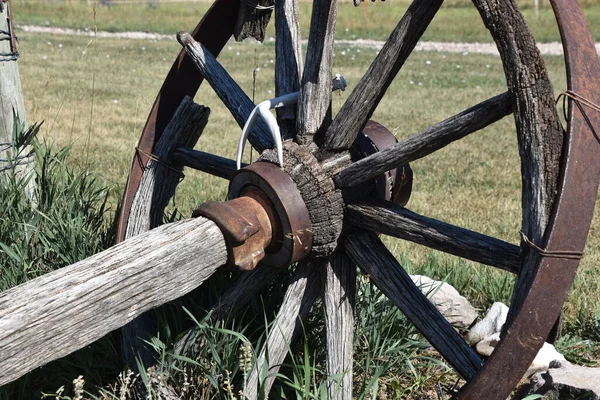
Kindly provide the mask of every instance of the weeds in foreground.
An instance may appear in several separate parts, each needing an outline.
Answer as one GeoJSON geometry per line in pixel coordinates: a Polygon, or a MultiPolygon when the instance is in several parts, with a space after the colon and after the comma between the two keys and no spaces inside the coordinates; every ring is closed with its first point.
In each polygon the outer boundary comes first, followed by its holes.
{"type": "Polygon", "coordinates": [[[56,149],[44,142],[39,142],[35,136],[41,125],[35,125],[28,129],[23,129],[15,135],[14,146],[19,150],[31,144],[35,156],[36,170],[35,175],[22,175],[11,169],[4,171],[0,174],[0,207],[3,211],[0,221],[0,263],[1,267],[0,290],[2,291],[66,265],[71,264],[98,252],[111,245],[113,233],[109,221],[110,211],[106,205],[110,190],[102,185],[96,176],[87,171],[78,172],[68,166],[67,159],[70,147],[56,149]],[[32,198],[28,195],[26,189],[32,179],[36,185],[32,198]]]}

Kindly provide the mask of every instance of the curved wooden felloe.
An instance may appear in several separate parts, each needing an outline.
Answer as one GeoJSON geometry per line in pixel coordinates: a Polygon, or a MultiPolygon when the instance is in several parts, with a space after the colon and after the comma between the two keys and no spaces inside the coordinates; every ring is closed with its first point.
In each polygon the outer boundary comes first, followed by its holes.
{"type": "MultiPolygon", "coordinates": [[[[508,82],[508,92],[475,106],[381,152],[349,165],[348,151],[378,105],[385,92],[442,4],[441,0],[416,0],[391,34],[382,50],[334,119],[330,112],[330,62],[336,11],[336,0],[316,0],[313,10],[306,67],[303,71],[298,36],[296,0],[276,0],[277,26],[277,94],[300,87],[299,107],[277,111],[285,137],[293,137],[317,158],[324,175],[340,190],[372,178],[375,174],[420,158],[500,119],[513,111],[522,159],[524,240],[520,251],[513,245],[421,216],[384,201],[361,201],[345,205],[359,231],[347,235],[329,256],[322,295],[326,300],[326,320],[330,331],[336,324],[341,328],[351,323],[356,276],[341,273],[339,269],[355,269],[355,262],[413,322],[467,382],[456,399],[505,399],[525,372],[556,321],[573,280],[588,232],[600,178],[596,159],[600,149],[600,142],[593,126],[600,126],[600,117],[577,101],[569,100],[568,132],[564,132],[555,108],[553,90],[536,44],[513,0],[473,0],[498,47],[508,82]],[[484,364],[414,285],[373,232],[383,232],[486,263],[519,274],[509,316],[502,340],[493,354],[484,364]],[[482,246],[484,251],[471,250],[482,246]]],[[[576,0],[552,0],[565,47],[569,90],[596,103],[600,103],[600,64],[586,23],[576,0]]],[[[200,52],[198,66],[226,104],[227,93],[211,65],[220,68],[214,58],[232,33],[239,4],[237,0],[217,0],[193,35],[200,45],[190,41],[184,43],[187,53],[200,52]]],[[[148,119],[139,147],[149,154],[184,95],[194,93],[203,78],[191,73],[192,63],[183,50],[166,80],[148,119]],[[181,78],[196,76],[190,88],[181,89],[181,78]]],[[[347,379],[352,348],[345,343],[352,334],[343,328],[344,335],[328,337],[328,375],[345,377],[329,387],[330,398],[352,399],[352,379],[347,379]]],[[[231,161],[178,149],[174,157],[178,162],[194,156],[194,164],[208,172],[217,172],[213,164],[221,164],[220,176],[230,178],[233,174],[231,161]]],[[[140,153],[136,153],[119,222],[119,239],[124,235],[130,212],[131,200],[140,182],[140,153]]],[[[288,344],[298,327],[287,324],[284,336],[267,340],[288,344]]],[[[307,306],[300,299],[288,298],[284,310],[296,310],[307,306]]],[[[306,281],[301,293],[314,293],[315,279],[306,281]]],[[[259,140],[254,146],[261,150],[271,147],[259,140]]]]}

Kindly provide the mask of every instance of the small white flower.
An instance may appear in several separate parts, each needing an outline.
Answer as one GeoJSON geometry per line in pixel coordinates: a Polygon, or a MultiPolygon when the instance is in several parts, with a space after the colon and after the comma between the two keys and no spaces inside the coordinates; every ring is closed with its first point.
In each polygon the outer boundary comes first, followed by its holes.
{"type": "Polygon", "coordinates": [[[82,53],[82,55],[85,55],[87,52],[87,50],[83,50],[82,53]]]}
{"type": "Polygon", "coordinates": [[[269,41],[271,42],[275,41],[275,38],[271,36],[270,38],[269,36],[269,41]]]}
{"type": "Polygon", "coordinates": [[[47,43],[48,46],[51,46],[52,44],[49,40],[47,43]]]}
{"type": "Polygon", "coordinates": [[[270,58],[269,63],[273,64],[275,62],[273,61],[275,60],[271,59],[270,58]]]}
{"type": "Polygon", "coordinates": [[[458,69],[462,68],[461,67],[461,66],[457,64],[456,67],[458,69]]]}
{"type": "Polygon", "coordinates": [[[113,102],[114,104],[118,104],[119,102],[119,100],[118,99],[114,99],[113,102]]]}
{"type": "Polygon", "coordinates": [[[345,56],[346,55],[346,51],[341,51],[341,55],[345,56]]]}
{"type": "Polygon", "coordinates": [[[488,68],[489,70],[490,66],[489,64],[488,64],[486,64],[486,68],[488,68]]]}
{"type": "Polygon", "coordinates": [[[61,48],[63,47],[63,44],[58,44],[58,47],[61,48]]]}
{"type": "Polygon", "coordinates": [[[362,51],[360,49],[356,49],[356,52],[359,53],[362,51]]]}
{"type": "Polygon", "coordinates": [[[232,50],[232,46],[228,46],[228,50],[232,50]]]}
{"type": "Polygon", "coordinates": [[[429,65],[431,65],[431,61],[430,60],[426,60],[426,64],[429,65]]]}
{"type": "Polygon", "coordinates": [[[240,52],[236,52],[236,56],[239,56],[240,54],[240,52]]]}
{"type": "Polygon", "coordinates": [[[469,54],[469,53],[465,51],[465,52],[462,53],[463,56],[465,56],[469,54]]]}
{"type": "Polygon", "coordinates": [[[254,70],[257,72],[260,72],[261,70],[262,69],[258,67],[254,70]]]}
{"type": "Polygon", "coordinates": [[[414,85],[414,81],[410,80],[412,81],[409,81],[410,86],[411,85],[414,85]]]}
{"type": "Polygon", "coordinates": [[[272,90],[268,90],[268,94],[272,94],[272,90]]]}
{"type": "Polygon", "coordinates": [[[110,55],[108,54],[107,53],[106,58],[110,58],[110,55]]]}
{"type": "Polygon", "coordinates": [[[141,47],[141,50],[144,51],[147,49],[145,47],[141,47]]]}
{"type": "Polygon", "coordinates": [[[422,86],[423,85],[422,82],[418,82],[418,86],[422,86]]]}
{"type": "Polygon", "coordinates": [[[346,33],[349,32],[349,28],[345,28],[345,31],[346,33]]]}
{"type": "Polygon", "coordinates": [[[43,58],[45,61],[47,58],[47,56],[44,55],[43,58]]]}

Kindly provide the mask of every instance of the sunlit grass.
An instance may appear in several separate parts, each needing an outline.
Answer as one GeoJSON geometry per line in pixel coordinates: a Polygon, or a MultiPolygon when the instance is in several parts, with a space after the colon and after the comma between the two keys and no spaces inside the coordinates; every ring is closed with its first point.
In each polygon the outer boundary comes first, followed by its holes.
{"type": "MultiPolygon", "coordinates": [[[[53,1],[46,2],[27,0],[21,0],[13,4],[16,24],[30,24],[91,30],[96,26],[99,30],[116,31],[139,31],[172,34],[182,29],[192,30],[210,6],[210,2],[167,3],[155,2],[138,2],[116,3],[109,7],[97,5],[94,12],[94,3],[53,1]]],[[[336,36],[341,39],[350,39],[363,38],[385,40],[393,27],[400,19],[411,2],[406,0],[372,3],[368,1],[355,8],[351,2],[340,2],[338,9],[336,36]]],[[[436,16],[423,38],[424,40],[449,41],[488,42],[492,40],[481,20],[477,11],[470,1],[457,0],[446,3],[436,16]]],[[[519,3],[536,39],[544,42],[560,40],[554,15],[548,2],[542,2],[538,13],[532,6],[532,1],[521,0],[519,3]]],[[[600,7],[597,0],[582,2],[585,7],[584,11],[592,27],[600,26],[600,7]]],[[[307,39],[310,22],[311,2],[300,2],[300,20],[302,36],[307,39]]],[[[274,36],[274,25],[271,24],[266,36],[274,36]]],[[[595,39],[600,39],[600,31],[594,30],[595,39]]]]}

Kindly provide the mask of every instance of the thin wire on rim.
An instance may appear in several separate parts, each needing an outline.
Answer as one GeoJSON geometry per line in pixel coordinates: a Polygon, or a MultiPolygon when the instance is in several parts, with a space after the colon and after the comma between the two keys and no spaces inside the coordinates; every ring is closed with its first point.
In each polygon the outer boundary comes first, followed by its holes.
{"type": "Polygon", "coordinates": [[[542,248],[537,245],[530,240],[524,232],[520,232],[523,241],[531,248],[535,250],[543,257],[551,258],[564,259],[580,260],[584,257],[584,253],[579,251],[567,251],[563,250],[555,251],[551,251],[542,248]]]}
{"type": "Polygon", "coordinates": [[[250,7],[254,8],[258,10],[270,10],[274,9],[275,5],[273,4],[268,6],[264,6],[259,4],[258,3],[251,0],[241,0],[242,3],[250,7]]]}
{"type": "MultiPolygon", "coordinates": [[[[158,164],[161,164],[167,168],[180,175],[180,182],[185,178],[185,174],[179,169],[178,169],[165,160],[156,155],[152,153],[149,153],[143,150],[138,147],[135,147],[136,152],[138,152],[138,158],[140,153],[141,154],[147,157],[148,159],[153,161],[158,164]]],[[[145,170],[148,166],[143,166],[145,170]]]]}

